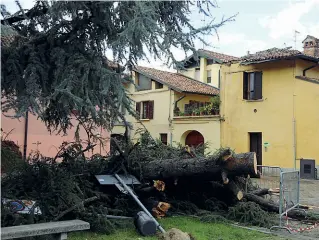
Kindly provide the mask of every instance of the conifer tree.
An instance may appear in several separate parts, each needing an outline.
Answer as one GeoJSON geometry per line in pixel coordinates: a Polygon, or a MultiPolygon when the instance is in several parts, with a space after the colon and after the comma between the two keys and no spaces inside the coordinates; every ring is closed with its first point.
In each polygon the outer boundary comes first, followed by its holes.
{"type": "Polygon", "coordinates": [[[134,114],[131,102],[123,85],[123,81],[130,81],[129,76],[122,71],[120,67],[114,69],[114,65],[106,57],[106,52],[112,52],[114,61],[126,68],[133,66],[140,60],[148,57],[147,51],[154,58],[164,60],[169,64],[176,63],[172,50],[173,47],[182,49],[186,52],[191,51],[195,52],[194,40],[205,34],[210,34],[228,21],[233,20],[233,16],[216,23],[209,9],[216,7],[215,3],[208,1],[100,1],[37,1],[31,10],[24,10],[1,21],[2,29],[10,27],[13,32],[14,40],[8,45],[2,44],[1,69],[2,105],[2,112],[13,108],[16,113],[16,117],[21,116],[27,111],[37,114],[46,124],[49,129],[56,129],[66,131],[71,125],[71,117],[75,110],[83,122],[92,121],[98,126],[111,129],[115,120],[124,118],[119,106],[124,106],[129,113],[134,114]],[[192,26],[190,18],[192,7],[206,15],[210,20],[206,26],[199,28],[192,26]]]}

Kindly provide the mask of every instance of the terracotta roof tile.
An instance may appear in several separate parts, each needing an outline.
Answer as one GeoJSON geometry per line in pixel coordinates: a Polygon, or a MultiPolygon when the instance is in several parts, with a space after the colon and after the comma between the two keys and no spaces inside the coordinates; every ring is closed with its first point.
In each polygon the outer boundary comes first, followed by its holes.
{"type": "Polygon", "coordinates": [[[269,60],[283,59],[291,57],[307,57],[314,60],[318,59],[314,57],[313,56],[307,55],[297,50],[290,49],[292,48],[290,47],[286,48],[273,48],[262,51],[257,52],[253,54],[249,54],[240,58],[240,62],[243,63],[255,62],[269,60]]]}
{"type": "Polygon", "coordinates": [[[133,70],[163,84],[167,85],[173,89],[183,92],[202,94],[211,95],[218,95],[219,93],[219,89],[191,78],[185,76],[181,74],[168,72],[159,70],[152,68],[142,67],[138,66],[133,69],[133,70]]]}
{"type": "Polygon", "coordinates": [[[228,62],[236,60],[239,60],[239,58],[237,57],[224,54],[211,51],[203,49],[199,49],[198,51],[200,55],[202,52],[202,54],[212,58],[217,59],[225,63],[228,62]]]}

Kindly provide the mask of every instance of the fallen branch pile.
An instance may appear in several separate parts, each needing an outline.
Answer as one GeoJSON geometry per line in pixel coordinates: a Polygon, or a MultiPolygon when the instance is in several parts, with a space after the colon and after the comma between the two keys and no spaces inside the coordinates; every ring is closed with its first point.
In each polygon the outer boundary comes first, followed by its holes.
{"type": "MultiPolygon", "coordinates": [[[[266,226],[271,225],[272,213],[278,212],[279,206],[262,196],[278,192],[278,189],[261,189],[254,187],[249,178],[257,175],[256,158],[255,153],[247,153],[235,154],[229,148],[221,149],[212,155],[204,156],[202,150],[196,149],[190,150],[184,147],[172,147],[164,145],[151,139],[146,135],[142,135],[140,143],[134,145],[130,143],[121,147],[117,142],[112,141],[116,150],[112,156],[93,155],[89,160],[84,158],[82,146],[73,144],[58,154],[62,157],[62,162],[57,164],[56,159],[45,158],[40,155],[33,156],[29,161],[16,168],[2,177],[2,197],[10,199],[35,200],[42,211],[42,215],[30,214],[18,214],[13,210],[2,204],[2,210],[1,227],[37,222],[45,222],[78,218],[90,222],[92,231],[109,233],[119,227],[133,223],[109,215],[133,217],[140,209],[131,197],[122,193],[114,186],[100,186],[94,176],[101,174],[131,174],[138,178],[142,184],[134,186],[134,191],[149,210],[158,218],[173,214],[194,215],[207,222],[230,219],[250,224],[266,226]]],[[[306,219],[305,213],[298,211],[291,211],[289,216],[298,219],[306,219]]]]}

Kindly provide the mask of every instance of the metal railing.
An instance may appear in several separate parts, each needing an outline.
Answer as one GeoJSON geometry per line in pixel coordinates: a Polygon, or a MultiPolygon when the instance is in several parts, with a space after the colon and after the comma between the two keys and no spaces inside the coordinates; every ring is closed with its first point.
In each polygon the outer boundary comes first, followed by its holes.
{"type": "Polygon", "coordinates": [[[284,171],[280,173],[280,187],[279,210],[279,224],[280,225],[271,227],[270,230],[277,228],[285,229],[290,232],[291,232],[288,226],[283,225],[283,217],[286,217],[287,221],[288,219],[288,212],[299,207],[300,201],[300,172],[296,170],[294,171],[284,171]]]}
{"type": "Polygon", "coordinates": [[[256,185],[257,184],[259,188],[269,188],[273,189],[280,188],[280,174],[282,173],[282,169],[280,167],[276,166],[269,166],[257,165],[257,169],[260,175],[260,178],[256,179],[255,180],[256,185]]]}
{"type": "Polygon", "coordinates": [[[279,208],[280,222],[280,226],[282,226],[282,217],[286,215],[287,215],[287,213],[293,209],[298,207],[300,203],[300,172],[298,171],[287,171],[281,173],[280,182],[280,201],[279,208]]]}

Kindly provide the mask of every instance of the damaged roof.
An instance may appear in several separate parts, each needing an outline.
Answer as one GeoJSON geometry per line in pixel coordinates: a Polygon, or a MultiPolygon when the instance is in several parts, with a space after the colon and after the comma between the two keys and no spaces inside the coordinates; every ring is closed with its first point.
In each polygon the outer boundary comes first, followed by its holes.
{"type": "Polygon", "coordinates": [[[307,55],[297,50],[290,49],[292,48],[290,47],[286,48],[273,48],[262,51],[257,52],[253,54],[249,54],[240,58],[240,63],[244,65],[246,64],[257,63],[265,62],[270,61],[284,59],[299,58],[316,62],[319,62],[319,58],[307,55]]]}
{"type": "Polygon", "coordinates": [[[144,75],[156,81],[165,85],[166,85],[174,90],[179,92],[192,93],[208,95],[218,95],[219,93],[219,89],[205,83],[203,83],[194,79],[190,78],[178,73],[173,73],[152,68],[150,68],[137,66],[132,70],[134,71],[144,75]]]}

